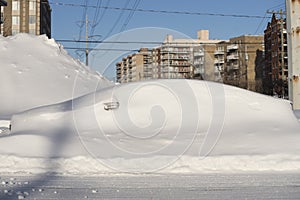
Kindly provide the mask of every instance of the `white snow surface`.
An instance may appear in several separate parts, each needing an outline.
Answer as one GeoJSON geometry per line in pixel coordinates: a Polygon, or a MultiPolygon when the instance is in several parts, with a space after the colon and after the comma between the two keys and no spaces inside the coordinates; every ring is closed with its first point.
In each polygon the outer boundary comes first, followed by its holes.
{"type": "Polygon", "coordinates": [[[95,90],[98,85],[104,86],[111,85],[111,83],[95,72],[89,69],[84,65],[78,61],[70,57],[60,44],[56,43],[53,39],[48,39],[45,35],[39,36],[24,34],[17,34],[16,36],[6,37],[0,36],[0,67],[1,71],[0,76],[0,97],[1,101],[0,112],[0,119],[8,119],[15,113],[36,107],[60,102],[89,93],[95,90]]]}
{"type": "MultiPolygon", "coordinates": [[[[242,89],[211,82],[191,80],[157,80],[109,86],[109,83],[99,89],[95,83],[99,80],[106,81],[71,58],[51,40],[41,37],[36,37],[22,34],[7,39],[1,38],[0,50],[6,52],[7,58],[1,55],[1,60],[8,59],[5,63],[15,63],[13,46],[25,50],[24,55],[17,50],[25,60],[16,64],[16,66],[29,66],[32,60],[31,70],[20,73],[13,67],[4,66],[6,82],[5,87],[1,86],[1,98],[0,115],[4,118],[11,115],[11,131],[0,132],[0,173],[49,173],[53,172],[68,175],[79,174],[83,175],[112,174],[125,172],[136,173],[162,173],[263,172],[277,171],[284,172],[300,172],[300,124],[291,109],[290,102],[251,92],[242,89]],[[72,86],[75,74],[80,74],[81,81],[76,81],[76,87],[82,93],[92,93],[81,96],[77,93],[77,98],[72,98],[72,86]],[[8,77],[12,77],[22,75],[21,82],[8,81],[8,77]],[[27,44],[32,44],[33,53],[28,56],[27,44]],[[36,59],[35,54],[44,55],[43,59],[36,59]],[[43,77],[42,81],[34,77],[43,77]],[[47,58],[46,65],[42,61],[47,58]],[[71,75],[67,79],[64,74],[71,75]],[[69,87],[63,88],[63,83],[69,87]]],[[[2,120],[2,124],[7,126],[7,121],[2,120]]]]}

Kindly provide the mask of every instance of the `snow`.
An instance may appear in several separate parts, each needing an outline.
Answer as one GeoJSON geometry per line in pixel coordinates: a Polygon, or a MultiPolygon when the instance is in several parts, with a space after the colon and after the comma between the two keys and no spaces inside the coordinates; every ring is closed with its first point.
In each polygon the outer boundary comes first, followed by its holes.
{"type": "Polygon", "coordinates": [[[211,82],[191,80],[157,80],[117,85],[111,83],[66,54],[61,46],[43,36],[38,37],[21,34],[10,38],[0,38],[0,56],[5,75],[1,74],[1,79],[5,84],[5,88],[1,88],[0,125],[7,128],[0,136],[0,173],[56,173],[66,175],[82,175],[117,174],[126,172],[135,173],[162,173],[269,172],[300,172],[300,143],[300,123],[291,109],[290,102],[251,92],[242,89],[211,82]],[[9,121],[12,131],[7,130],[9,121]]]}
{"type": "Polygon", "coordinates": [[[0,113],[0,119],[9,119],[15,113],[30,109],[36,107],[60,102],[89,93],[97,89],[98,84],[104,87],[112,84],[97,73],[87,68],[83,64],[69,56],[62,46],[57,43],[52,39],[48,39],[45,35],[40,36],[36,36],[25,34],[17,34],[16,36],[8,37],[0,36],[0,58],[1,62],[0,85],[0,96],[1,102],[0,113]]]}
{"type": "Polygon", "coordinates": [[[0,134],[4,134],[8,132],[10,127],[10,121],[8,120],[0,120],[0,134]]]}

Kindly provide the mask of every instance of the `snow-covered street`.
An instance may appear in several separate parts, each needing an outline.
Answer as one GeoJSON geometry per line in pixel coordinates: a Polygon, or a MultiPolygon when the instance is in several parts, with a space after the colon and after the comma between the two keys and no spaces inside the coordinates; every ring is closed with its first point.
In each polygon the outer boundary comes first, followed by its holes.
{"type": "Polygon", "coordinates": [[[271,174],[213,174],[191,175],[138,175],[126,176],[122,175],[112,176],[107,175],[95,177],[68,177],[46,176],[37,177],[27,176],[1,176],[0,195],[0,200],[13,199],[22,199],[23,197],[27,199],[48,199],[111,199],[265,199],[298,199],[300,195],[300,174],[271,174]]]}

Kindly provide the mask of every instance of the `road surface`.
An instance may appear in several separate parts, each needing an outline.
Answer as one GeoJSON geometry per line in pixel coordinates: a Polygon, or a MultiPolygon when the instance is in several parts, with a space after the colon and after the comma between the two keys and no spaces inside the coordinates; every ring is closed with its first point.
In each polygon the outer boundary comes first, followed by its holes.
{"type": "Polygon", "coordinates": [[[265,199],[300,199],[300,173],[293,174],[214,174],[192,175],[106,175],[94,177],[82,177],[78,176],[68,177],[48,175],[38,176],[19,176],[9,175],[1,176],[0,199],[37,199],[41,200],[62,199],[125,199],[265,199]]]}

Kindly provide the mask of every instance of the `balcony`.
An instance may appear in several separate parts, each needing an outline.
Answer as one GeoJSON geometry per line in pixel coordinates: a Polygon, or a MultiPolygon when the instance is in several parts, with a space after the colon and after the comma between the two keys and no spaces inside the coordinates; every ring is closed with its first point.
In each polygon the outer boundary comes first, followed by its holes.
{"type": "Polygon", "coordinates": [[[205,71],[204,68],[195,68],[194,70],[194,74],[204,74],[205,71]]]}
{"type": "Polygon", "coordinates": [[[153,72],[152,68],[148,69],[150,68],[144,68],[144,73],[152,73],[153,72]]]}
{"type": "Polygon", "coordinates": [[[160,71],[163,73],[175,73],[179,72],[178,69],[179,68],[165,68],[160,71]]]}
{"type": "Polygon", "coordinates": [[[179,72],[185,72],[183,73],[187,72],[191,72],[191,68],[189,67],[179,67],[179,72]]]}
{"type": "Polygon", "coordinates": [[[228,45],[227,47],[227,51],[231,51],[236,50],[238,49],[238,45],[236,44],[231,44],[233,45],[228,45]]]}
{"type": "Polygon", "coordinates": [[[194,60],[194,65],[203,65],[204,63],[204,61],[202,61],[196,60],[195,62],[194,60]]]}
{"type": "Polygon", "coordinates": [[[239,58],[239,56],[235,54],[227,56],[227,60],[238,60],[239,58]]]}
{"type": "Polygon", "coordinates": [[[173,67],[182,66],[190,66],[190,63],[188,62],[173,62],[167,63],[169,62],[163,62],[163,66],[172,66],[170,67],[175,66],[173,67]]]}
{"type": "Polygon", "coordinates": [[[194,52],[194,56],[197,57],[202,57],[206,54],[203,52],[194,52]]]}
{"type": "Polygon", "coordinates": [[[239,65],[237,64],[232,64],[228,66],[228,70],[238,70],[239,69],[239,65]]]}
{"type": "Polygon", "coordinates": [[[224,59],[220,59],[222,60],[216,60],[215,59],[214,64],[224,64],[225,63],[224,59]]]}
{"type": "Polygon", "coordinates": [[[222,51],[216,50],[214,53],[214,55],[224,55],[224,51],[222,51]]]}
{"type": "Polygon", "coordinates": [[[189,60],[189,57],[187,56],[177,56],[173,55],[167,56],[169,55],[164,55],[162,58],[162,60],[189,60]]]}
{"type": "Polygon", "coordinates": [[[223,73],[224,71],[224,66],[215,66],[215,73],[223,73]]]}

